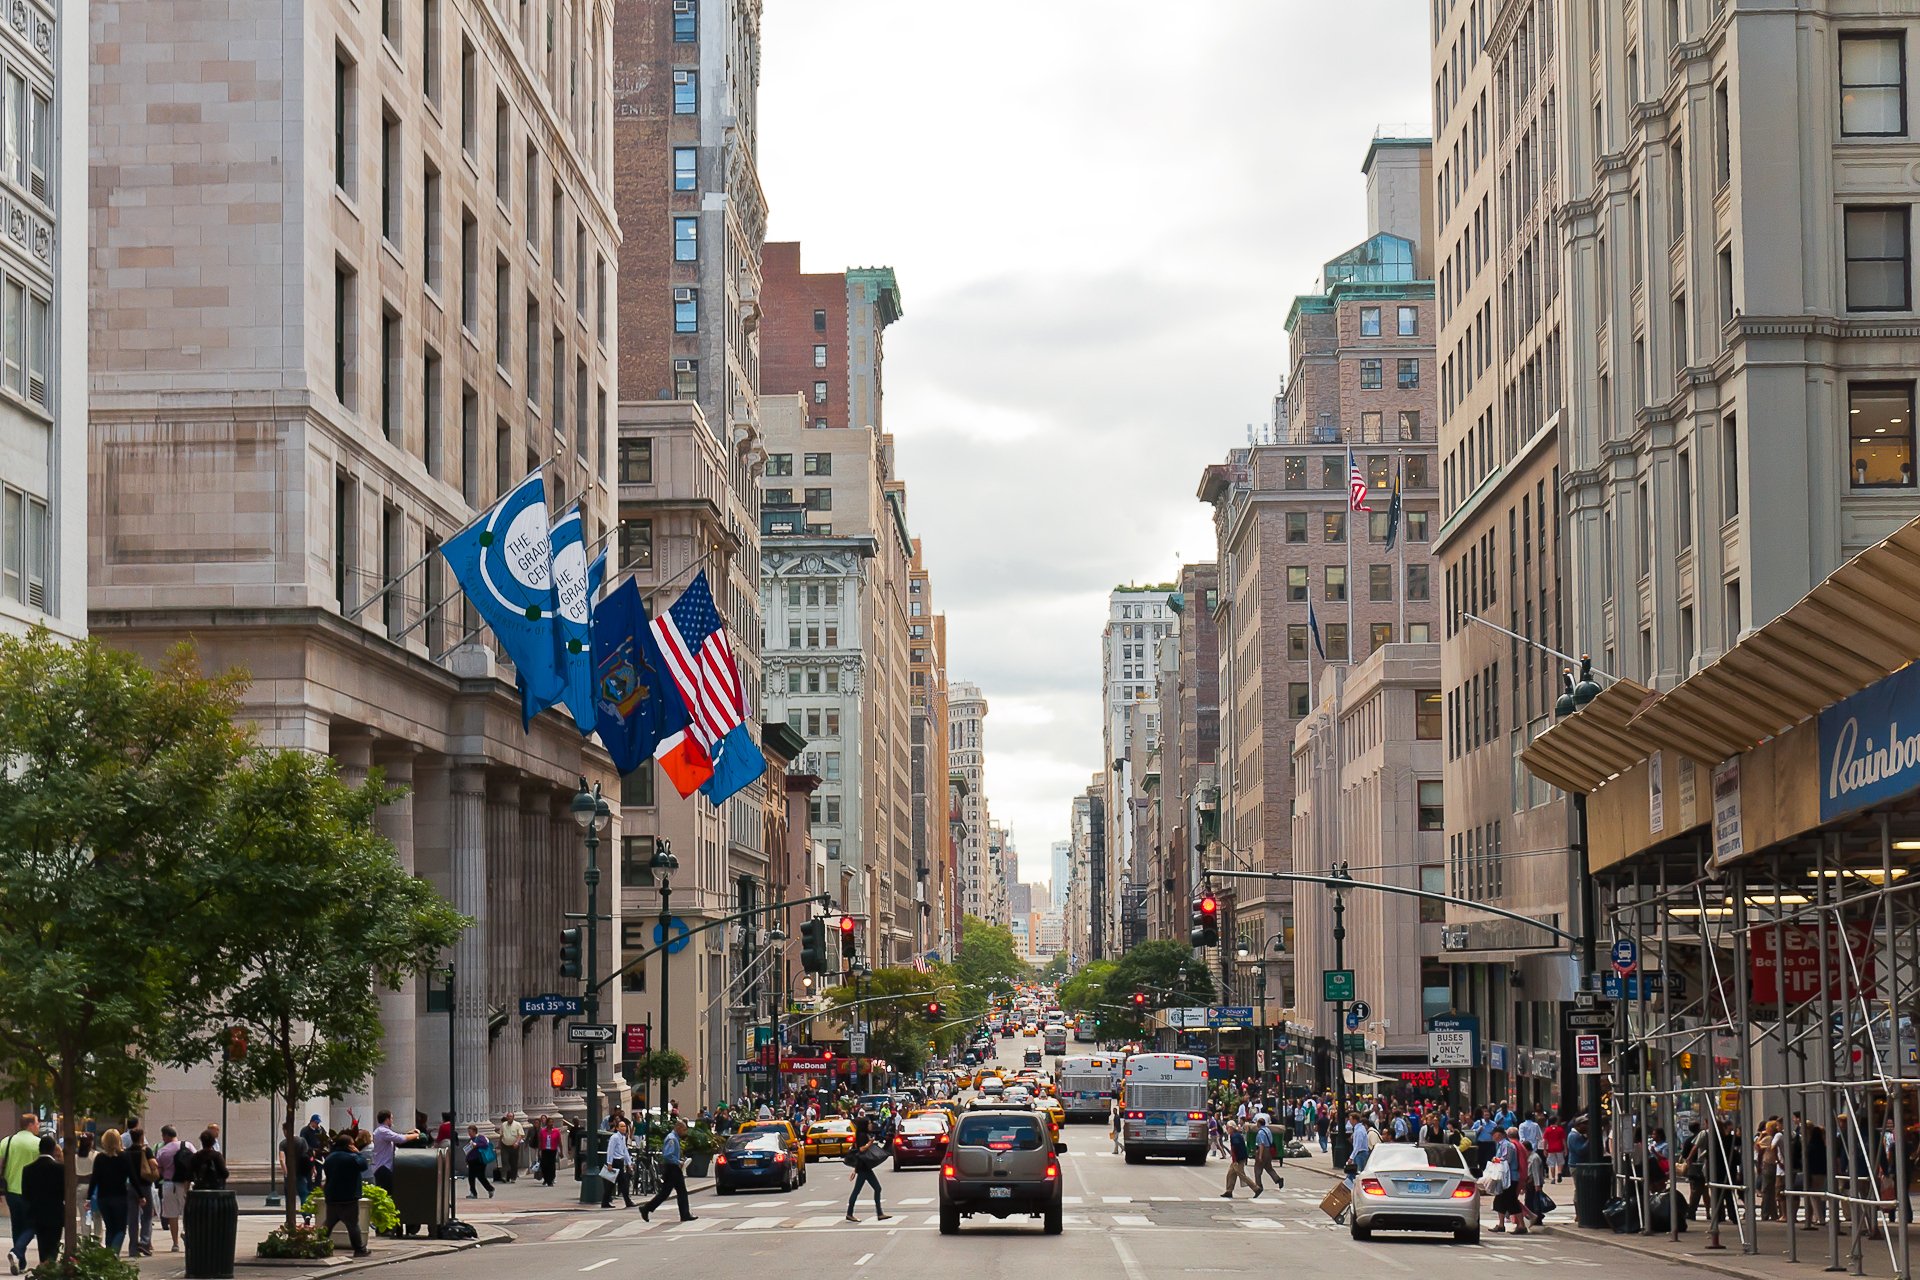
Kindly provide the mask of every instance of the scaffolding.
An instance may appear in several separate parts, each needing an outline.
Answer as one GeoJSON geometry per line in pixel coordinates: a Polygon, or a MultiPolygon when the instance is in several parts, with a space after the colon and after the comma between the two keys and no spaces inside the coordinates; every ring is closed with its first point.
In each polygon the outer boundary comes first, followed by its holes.
{"type": "Polygon", "coordinates": [[[1761,1222],[1782,1221],[1786,1257],[1864,1276],[1869,1257],[1883,1252],[1895,1277],[1910,1278],[1911,1175],[1920,1143],[1920,1045],[1914,1033],[1920,967],[1920,814],[1906,808],[1862,815],[1717,868],[1705,833],[1666,843],[1599,873],[1600,910],[1616,937],[1637,943],[1639,963],[1616,1000],[1608,1116],[1617,1190],[1639,1208],[1641,1230],[1677,1238],[1689,1209],[1704,1209],[1710,1249],[1719,1247],[1722,1215],[1743,1253],[1758,1253],[1761,1222]],[[1772,1121],[1781,1127],[1769,1161],[1759,1140],[1772,1121]],[[1701,1134],[1690,1148],[1678,1135],[1701,1134]]]}

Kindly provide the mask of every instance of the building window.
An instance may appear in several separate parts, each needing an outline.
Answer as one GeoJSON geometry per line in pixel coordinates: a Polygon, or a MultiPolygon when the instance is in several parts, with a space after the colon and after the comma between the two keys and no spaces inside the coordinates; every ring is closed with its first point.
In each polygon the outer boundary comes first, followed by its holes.
{"type": "Polygon", "coordinates": [[[1914,486],[1914,430],[1913,419],[1914,383],[1854,383],[1849,385],[1850,481],[1852,488],[1909,488],[1914,486]]]}
{"type": "Polygon", "coordinates": [[[505,95],[497,93],[495,119],[495,188],[496,200],[502,208],[510,211],[512,136],[510,110],[505,95]]]}
{"type": "MultiPolygon", "coordinates": [[[[1344,458],[1337,455],[1324,455],[1322,459],[1322,476],[1320,488],[1324,490],[1345,490],[1347,477],[1344,466],[1344,458]]],[[[1363,423],[1367,415],[1363,415],[1363,423]]]]}
{"type": "Polygon", "coordinates": [[[1740,471],[1737,415],[1729,414],[1723,422],[1721,436],[1721,491],[1723,524],[1740,514],[1740,471]]]}
{"type": "Polygon", "coordinates": [[[380,338],[381,364],[380,412],[383,436],[388,440],[404,443],[402,418],[404,377],[404,356],[401,332],[401,318],[397,311],[383,307],[380,338]]]}
{"type": "Polygon", "coordinates": [[[1377,650],[1393,643],[1393,623],[1372,623],[1370,627],[1370,651],[1377,650]]]}
{"type": "Polygon", "coordinates": [[[1403,461],[1403,486],[1409,489],[1430,487],[1429,472],[1429,456],[1423,453],[1407,455],[1403,461]]]}
{"type": "Polygon", "coordinates": [[[764,491],[763,500],[765,505],[782,506],[791,505],[793,501],[793,490],[789,488],[770,488],[764,491]]]}
{"type": "Polygon", "coordinates": [[[1378,359],[1362,359],[1360,363],[1360,389],[1365,390],[1378,390],[1382,388],[1382,361],[1378,359]]]}
{"type": "Polygon", "coordinates": [[[511,287],[510,264],[505,256],[496,256],[496,313],[495,317],[496,333],[495,353],[497,369],[506,377],[510,362],[512,329],[511,320],[511,287]]]}
{"type": "Polygon", "coordinates": [[[1387,535],[1390,512],[1386,511],[1375,511],[1368,514],[1369,540],[1377,544],[1384,543],[1387,535]]]}
{"type": "Polygon", "coordinates": [[[813,329],[817,332],[825,332],[827,327],[827,312],[823,309],[816,309],[813,313],[813,329]]]}
{"type": "Polygon", "coordinates": [[[1431,624],[1423,622],[1408,622],[1407,627],[1407,633],[1406,638],[1408,643],[1427,643],[1431,641],[1431,624]]]}
{"type": "Polygon", "coordinates": [[[828,396],[828,383],[824,381],[816,381],[813,385],[813,402],[817,404],[826,404],[828,396]]]}
{"type": "Polygon", "coordinates": [[[653,560],[653,538],[652,521],[648,519],[630,519],[621,521],[618,527],[618,552],[620,568],[624,570],[651,570],[653,560]]]}
{"type": "Polygon", "coordinates": [[[1417,389],[1420,385],[1420,361],[1416,358],[1402,358],[1397,361],[1397,376],[1399,389],[1417,389]]]}
{"type": "Polygon", "coordinates": [[[1378,337],[1381,332],[1381,309],[1376,306],[1360,307],[1360,337],[1378,337]]]}
{"type": "Polygon", "coordinates": [[[1415,564],[1406,566],[1406,599],[1410,601],[1426,601],[1430,599],[1430,566],[1415,564]]]}
{"type": "MultiPolygon", "coordinates": [[[[51,571],[48,507],[44,500],[8,486],[3,491],[4,505],[0,507],[0,595],[38,610],[47,609],[46,587],[51,571]]],[[[344,574],[336,573],[337,582],[344,579],[344,574]]]]}
{"type": "Polygon", "coordinates": [[[463,207],[461,213],[461,295],[459,303],[460,322],[463,328],[470,333],[477,331],[479,299],[478,287],[478,255],[479,251],[477,221],[471,211],[463,207]]]}
{"type": "Polygon", "coordinates": [[[808,453],[803,456],[803,471],[805,475],[814,476],[832,476],[832,455],[828,453],[808,453]]]}
{"type": "Polygon", "coordinates": [[[1846,282],[1847,309],[1851,311],[1897,311],[1910,309],[1909,225],[1911,209],[1905,205],[1888,207],[1850,207],[1845,210],[1846,282]]]}
{"type": "Polygon", "coordinates": [[[832,510],[832,490],[828,488],[809,488],[804,490],[804,498],[806,510],[823,512],[832,510]]]}
{"type": "Polygon", "coordinates": [[[1864,33],[1840,37],[1841,132],[1845,136],[1893,136],[1905,133],[1904,41],[1899,33],[1864,33]]]}
{"type": "MultiPolygon", "coordinates": [[[[1417,441],[1420,437],[1420,410],[1400,410],[1399,415],[1399,438],[1403,441],[1417,441]]],[[[1416,459],[1421,462],[1424,475],[1424,455],[1416,459]]]]}
{"type": "Polygon", "coordinates": [[[1287,490],[1303,490],[1307,488],[1307,458],[1295,455],[1286,457],[1283,463],[1284,485],[1287,490]]]}
{"type": "Polygon", "coordinates": [[[674,248],[674,260],[681,262],[694,262],[698,260],[698,220],[694,217],[687,216],[673,218],[674,248]]]}
{"type": "Polygon", "coordinates": [[[1347,571],[1345,565],[1328,565],[1323,567],[1324,600],[1336,602],[1347,600],[1347,571]]]}
{"type": "MultiPolygon", "coordinates": [[[[334,386],[337,400],[346,408],[354,407],[352,378],[353,368],[352,354],[358,338],[355,317],[355,274],[346,264],[337,261],[335,269],[334,311],[334,386]]],[[[12,305],[14,285],[8,284],[7,303],[12,305]]]]}
{"type": "Polygon", "coordinates": [[[1436,689],[1416,690],[1416,708],[1415,735],[1417,740],[1440,740],[1443,718],[1443,706],[1441,692],[1436,689]]]}
{"type": "Polygon", "coordinates": [[[690,192],[696,190],[697,180],[697,149],[692,147],[675,147],[673,151],[673,190],[680,192],[690,192]]]}
{"type": "Polygon", "coordinates": [[[1394,599],[1394,566],[1390,564],[1374,564],[1369,566],[1369,600],[1375,602],[1388,602],[1394,599]]]}
{"type": "Polygon", "coordinates": [[[529,250],[538,258],[540,239],[540,200],[539,153],[533,138],[529,136],[525,150],[524,167],[525,239],[529,250]]]}
{"type": "Polygon", "coordinates": [[[650,438],[620,439],[618,446],[618,481],[623,484],[649,484],[653,482],[652,469],[652,442],[650,438]]]}
{"type": "Polygon", "coordinates": [[[696,290],[676,287],[673,294],[673,324],[674,332],[682,334],[692,334],[698,332],[698,294],[696,290]]]}
{"type": "Polygon", "coordinates": [[[622,776],[620,802],[623,808],[633,807],[644,808],[652,807],[655,803],[654,768],[652,759],[644,759],[632,772],[622,776]]]}
{"type": "Polygon", "coordinates": [[[698,0],[674,0],[673,11],[672,39],[674,43],[686,44],[697,43],[698,37],[698,0]]]}
{"type": "Polygon", "coordinates": [[[349,195],[353,194],[352,167],[355,126],[356,87],[356,68],[343,49],[336,47],[334,105],[334,177],[337,188],[349,195]]]}
{"type": "Polygon", "coordinates": [[[1298,719],[1304,718],[1308,713],[1308,685],[1304,682],[1293,682],[1288,684],[1288,713],[1291,718],[1298,719]]]}
{"type": "Polygon", "coordinates": [[[1367,455],[1368,485],[1377,494],[1385,495],[1390,488],[1392,479],[1393,458],[1388,455],[1367,455]]]}
{"type": "Polygon", "coordinates": [[[698,398],[699,372],[698,360],[676,360],[674,367],[674,382],[675,399],[693,400],[698,398]]]}
{"type": "Polygon", "coordinates": [[[789,476],[793,475],[793,455],[789,453],[768,454],[765,475],[770,477],[789,476]]]}
{"type": "Polygon", "coordinates": [[[1287,599],[1292,602],[1306,602],[1309,598],[1308,568],[1303,565],[1293,565],[1287,567],[1287,599]]]}
{"type": "Polygon", "coordinates": [[[442,474],[443,428],[442,420],[442,359],[439,353],[430,346],[424,351],[422,388],[423,392],[423,433],[421,442],[421,457],[429,474],[439,478],[442,474]]]}
{"type": "Polygon", "coordinates": [[[673,114],[682,115],[698,114],[698,74],[695,70],[674,70],[673,77],[673,114]]]}
{"type": "Polygon", "coordinates": [[[422,91],[428,101],[438,105],[441,95],[441,74],[440,21],[439,0],[424,0],[422,18],[422,91]]]}
{"type": "Polygon", "coordinates": [[[827,368],[827,346],[823,344],[815,344],[812,349],[812,360],[814,368],[827,368]]]}
{"type": "Polygon", "coordinates": [[[1287,651],[1289,661],[1302,662],[1308,659],[1309,650],[1308,627],[1304,624],[1290,624],[1287,630],[1287,651]]]}
{"type": "Polygon", "coordinates": [[[1398,306],[1397,311],[1397,334],[1404,337],[1417,336],[1419,331],[1418,318],[1418,308],[1414,306],[1398,306]]]}
{"type": "Polygon", "coordinates": [[[1344,661],[1348,659],[1348,626],[1342,623],[1324,625],[1325,657],[1330,661],[1344,661]]]}
{"type": "Polygon", "coordinates": [[[1406,519],[1407,539],[1411,542],[1428,542],[1429,512],[1425,510],[1408,510],[1403,513],[1406,519]]]}
{"type": "Polygon", "coordinates": [[[1346,539],[1346,511],[1337,511],[1323,514],[1323,541],[1332,544],[1343,544],[1346,539]]]}
{"type": "Polygon", "coordinates": [[[422,211],[424,274],[426,286],[438,293],[441,289],[443,273],[443,249],[441,237],[441,173],[430,161],[424,164],[422,211]]]}
{"type": "Polygon", "coordinates": [[[1418,830],[1423,831],[1440,831],[1444,829],[1444,798],[1443,783],[1438,780],[1419,780],[1418,785],[1418,830]]]}
{"type": "Polygon", "coordinates": [[[1286,541],[1291,544],[1305,544],[1308,540],[1308,515],[1304,512],[1287,512],[1286,517],[1286,541]]]}
{"type": "Polygon", "coordinates": [[[461,87],[460,118],[462,150],[470,157],[477,155],[477,55],[474,45],[463,34],[461,52],[461,87]]]}
{"type": "Polygon", "coordinates": [[[381,234],[388,243],[397,247],[404,241],[400,223],[403,204],[402,190],[404,179],[400,166],[402,145],[400,120],[391,107],[382,103],[381,165],[381,234]]]}

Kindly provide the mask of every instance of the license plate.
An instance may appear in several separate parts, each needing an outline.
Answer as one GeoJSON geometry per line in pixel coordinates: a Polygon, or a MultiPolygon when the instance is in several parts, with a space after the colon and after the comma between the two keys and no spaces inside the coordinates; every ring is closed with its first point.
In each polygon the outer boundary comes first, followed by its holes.
{"type": "Polygon", "coordinates": [[[1423,1181],[1408,1182],[1404,1188],[1409,1194],[1425,1195],[1430,1194],[1430,1184],[1423,1181]]]}
{"type": "Polygon", "coordinates": [[[1006,1199],[1011,1198],[1011,1187],[993,1186],[988,1189],[990,1199],[1006,1199]]]}

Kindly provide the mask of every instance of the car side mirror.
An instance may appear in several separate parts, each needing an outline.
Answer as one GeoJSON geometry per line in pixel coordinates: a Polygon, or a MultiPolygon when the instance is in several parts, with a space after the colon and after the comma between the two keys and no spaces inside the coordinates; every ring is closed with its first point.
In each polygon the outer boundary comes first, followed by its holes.
{"type": "Polygon", "coordinates": [[[1059,1154],[1065,1154],[1069,1150],[1068,1145],[1064,1140],[1056,1140],[1055,1145],[1055,1151],[1059,1154]]]}

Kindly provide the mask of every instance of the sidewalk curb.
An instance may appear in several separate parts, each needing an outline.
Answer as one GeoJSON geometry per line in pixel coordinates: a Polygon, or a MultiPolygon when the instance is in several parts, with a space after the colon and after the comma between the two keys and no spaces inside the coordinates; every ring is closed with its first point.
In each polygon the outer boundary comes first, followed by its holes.
{"type": "MultiPolygon", "coordinates": [[[[1740,1267],[1699,1251],[1680,1252],[1635,1242],[1643,1237],[1619,1236],[1605,1230],[1570,1228],[1569,1237],[1605,1245],[1638,1255],[1690,1267],[1741,1280],[1767,1280],[1768,1273],[1757,1268],[1740,1267]]],[[[1729,1249],[1737,1257],[1748,1256],[1729,1249]]]]}
{"type": "Polygon", "coordinates": [[[477,1238],[471,1240],[430,1241],[431,1247],[377,1255],[373,1257],[331,1264],[323,1260],[235,1258],[235,1274],[243,1274],[252,1267],[272,1271],[300,1271],[336,1276],[428,1258],[439,1257],[484,1246],[517,1242],[517,1237],[509,1229],[493,1224],[476,1225],[477,1238]]]}

